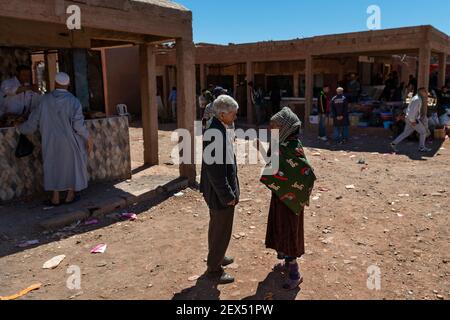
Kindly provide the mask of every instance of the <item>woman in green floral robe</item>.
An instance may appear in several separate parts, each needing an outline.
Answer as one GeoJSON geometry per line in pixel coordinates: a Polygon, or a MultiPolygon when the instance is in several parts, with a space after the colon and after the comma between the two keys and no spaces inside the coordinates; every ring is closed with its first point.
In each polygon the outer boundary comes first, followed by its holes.
{"type": "Polygon", "coordinates": [[[262,175],[261,180],[272,192],[266,237],[266,247],[277,251],[279,259],[285,262],[276,266],[288,272],[288,278],[283,287],[289,290],[297,288],[303,281],[297,261],[304,253],[304,207],[309,205],[309,200],[316,178],[313,170],[306,158],[300,138],[301,120],[286,106],[271,119],[271,130],[279,130],[279,170],[268,175],[262,175]]]}

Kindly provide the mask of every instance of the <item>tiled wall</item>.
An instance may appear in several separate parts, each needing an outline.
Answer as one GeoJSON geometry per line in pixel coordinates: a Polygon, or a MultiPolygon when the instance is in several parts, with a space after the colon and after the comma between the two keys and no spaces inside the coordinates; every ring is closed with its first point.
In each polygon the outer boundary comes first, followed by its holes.
{"type": "MultiPolygon", "coordinates": [[[[125,180],[131,178],[131,165],[128,121],[128,117],[111,117],[111,118],[92,120],[87,120],[86,124],[94,140],[94,152],[89,156],[88,170],[90,178],[90,182],[95,182],[119,180],[125,180]]],[[[0,130],[0,201],[7,201],[28,196],[42,192],[43,174],[41,155],[40,140],[38,132],[34,135],[32,140],[36,147],[33,155],[22,159],[17,159],[14,154],[18,139],[18,135],[14,128],[5,128],[0,130]]]]}

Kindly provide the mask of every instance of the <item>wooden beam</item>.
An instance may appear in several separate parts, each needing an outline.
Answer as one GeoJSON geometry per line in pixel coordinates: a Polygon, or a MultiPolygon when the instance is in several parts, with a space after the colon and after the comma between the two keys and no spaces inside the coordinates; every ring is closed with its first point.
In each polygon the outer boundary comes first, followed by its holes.
{"type": "Polygon", "coordinates": [[[176,40],[177,66],[177,115],[178,127],[188,130],[191,138],[189,142],[191,154],[189,156],[189,163],[184,163],[180,164],[180,173],[181,177],[188,178],[190,184],[195,184],[196,180],[195,151],[195,134],[194,130],[196,111],[196,98],[195,53],[195,47],[192,40],[180,38],[176,40]]]}
{"type": "Polygon", "coordinates": [[[105,109],[105,113],[109,116],[115,115],[117,112],[114,107],[110,103],[109,93],[108,74],[108,61],[106,49],[104,48],[100,49],[101,55],[102,69],[103,89],[104,97],[105,109]]]}
{"type": "Polygon", "coordinates": [[[252,99],[252,88],[248,85],[250,82],[254,82],[254,69],[253,62],[251,61],[247,61],[246,64],[246,70],[247,90],[247,122],[250,126],[254,124],[254,117],[253,113],[254,111],[252,99]]]}
{"type": "Polygon", "coordinates": [[[45,59],[47,74],[48,87],[46,88],[51,91],[55,90],[55,78],[57,71],[57,61],[58,53],[48,53],[45,55],[45,59]]]}
{"type": "Polygon", "coordinates": [[[167,37],[136,34],[128,32],[122,32],[110,30],[97,29],[91,28],[85,28],[89,33],[91,38],[97,40],[102,40],[115,41],[129,43],[142,44],[146,43],[171,40],[173,38],[167,37]]]}
{"type": "Polygon", "coordinates": [[[144,163],[147,165],[159,165],[158,148],[158,112],[156,94],[156,71],[154,49],[153,45],[144,44],[139,46],[140,70],[141,96],[142,121],[144,140],[144,163]]]}
{"type": "Polygon", "coordinates": [[[16,19],[0,17],[0,46],[19,47],[29,47],[39,49],[82,48],[90,48],[90,38],[89,33],[85,30],[71,31],[64,25],[60,25],[53,23],[31,21],[16,19]]]}
{"type": "MultiPolygon", "coordinates": [[[[192,14],[190,11],[167,7],[142,1],[115,1],[87,0],[77,0],[72,2],[80,7],[82,15],[81,19],[83,28],[94,28],[147,35],[176,38],[174,37],[192,37],[192,14]]],[[[67,6],[59,6],[60,0],[24,0],[18,1],[0,0],[1,16],[35,21],[40,22],[50,22],[60,24],[65,27],[66,21],[69,16],[65,11],[67,6]]],[[[66,0],[66,5],[70,2],[66,0]]]]}

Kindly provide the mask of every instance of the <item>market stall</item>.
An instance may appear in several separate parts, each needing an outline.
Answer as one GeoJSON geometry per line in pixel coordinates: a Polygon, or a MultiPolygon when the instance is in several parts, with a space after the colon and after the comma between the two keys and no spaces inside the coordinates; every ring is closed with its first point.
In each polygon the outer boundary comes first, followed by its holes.
{"type": "MultiPolygon", "coordinates": [[[[131,167],[129,133],[128,121],[127,117],[107,117],[109,118],[93,119],[86,120],[86,125],[94,140],[94,151],[90,154],[88,164],[88,171],[91,182],[98,182],[129,179],[131,176],[131,167]]],[[[38,132],[29,138],[35,146],[33,154],[27,157],[19,159],[15,157],[15,151],[19,136],[14,127],[0,128],[0,201],[7,201],[32,195],[42,193],[43,173],[40,140],[38,132]]]]}

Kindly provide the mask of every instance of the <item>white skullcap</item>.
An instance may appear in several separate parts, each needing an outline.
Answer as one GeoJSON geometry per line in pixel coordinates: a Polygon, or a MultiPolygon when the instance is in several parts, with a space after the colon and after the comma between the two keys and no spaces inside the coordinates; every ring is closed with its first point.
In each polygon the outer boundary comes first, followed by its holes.
{"type": "Polygon", "coordinates": [[[342,87],[338,87],[336,91],[339,92],[344,92],[344,89],[342,87]]]}
{"type": "Polygon", "coordinates": [[[63,72],[60,72],[56,74],[55,78],[55,82],[59,84],[60,85],[64,86],[68,86],[70,83],[70,79],[69,75],[63,72]]]}

